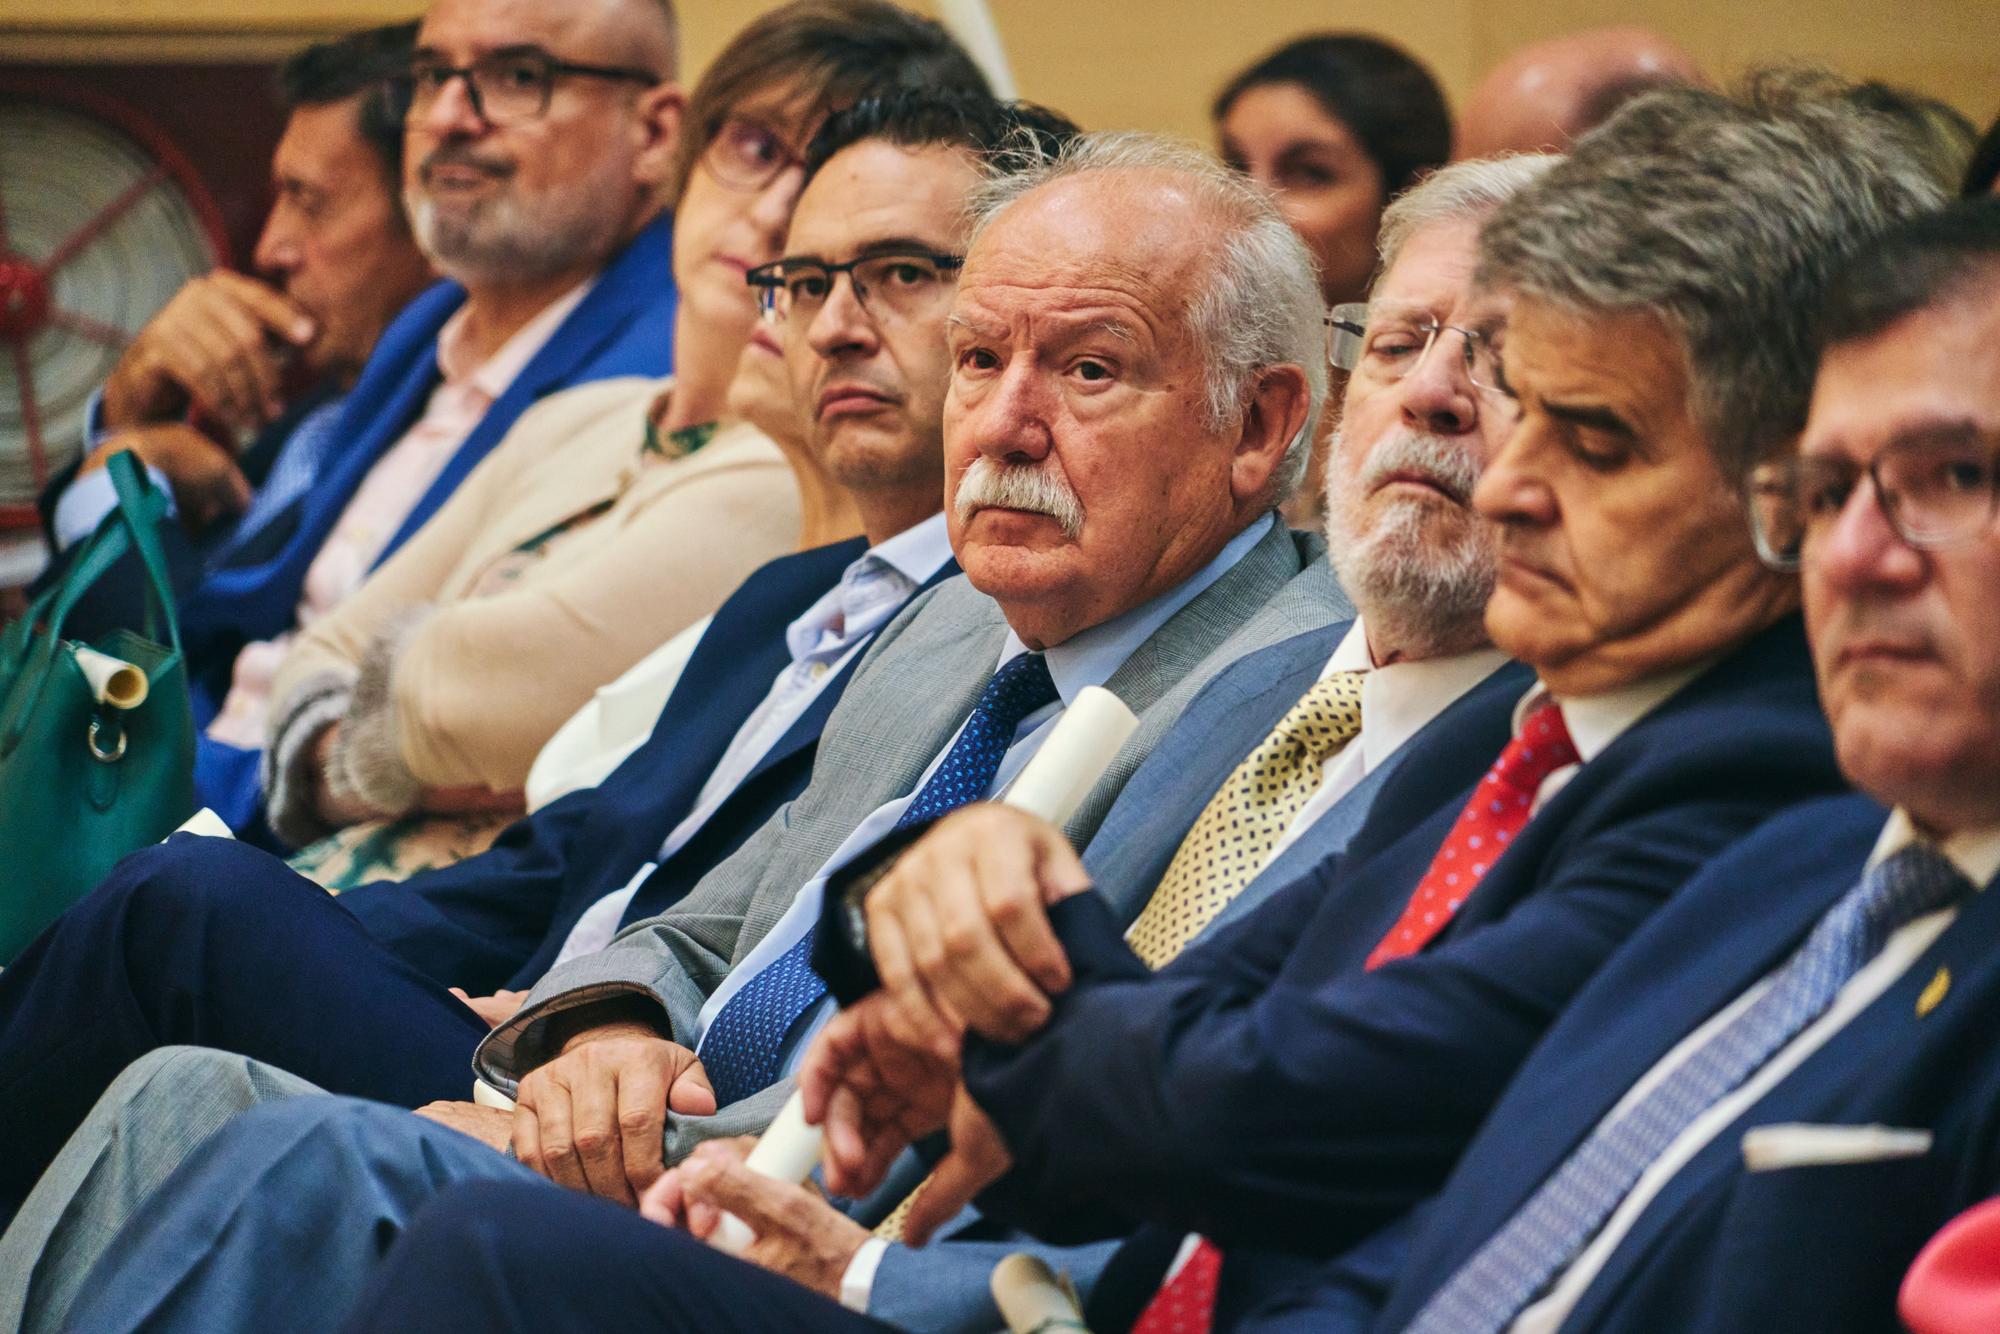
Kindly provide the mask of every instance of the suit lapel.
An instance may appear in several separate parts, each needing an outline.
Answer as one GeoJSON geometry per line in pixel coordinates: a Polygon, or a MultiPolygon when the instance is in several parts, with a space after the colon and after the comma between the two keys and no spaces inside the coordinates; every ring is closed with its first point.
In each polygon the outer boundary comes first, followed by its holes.
{"type": "MultiPolygon", "coordinates": [[[[1504,1169],[1490,1173],[1476,1214],[1464,1218],[1462,1232],[1473,1249],[1513,1216],[1631,1089],[1679,1043],[1785,959],[1833,901],[1852,886],[1867,852],[1865,842],[1859,851],[1823,849],[1783,881],[1751,885],[1713,880],[1697,895],[1680,898],[1640,932],[1574,1002],[1538,1047],[1531,1082],[1518,1080],[1492,1118],[1518,1130],[1506,1146],[1504,1169]]],[[[1645,1217],[1614,1254],[1594,1291],[1644,1248],[1639,1232],[1657,1221],[1645,1217]]]]}
{"type": "MultiPolygon", "coordinates": [[[[602,355],[607,346],[624,334],[632,321],[649,309],[662,285],[671,283],[666,257],[670,252],[670,220],[664,214],[647,225],[602,273],[598,281],[496,400],[446,464],[377,559],[377,566],[389,557],[447,501],[467,475],[501,441],[523,411],[554,390],[580,380],[584,368],[602,355]]],[[[663,350],[672,344],[671,322],[658,333],[663,350]]]]}
{"type": "MultiPolygon", "coordinates": [[[[1707,1198],[1717,1181],[1743,1172],[1741,1137],[1749,1126],[1823,1115],[1807,1109],[1822,1106],[1855,1076],[1856,1065],[1839,1057],[1843,1045],[1862,1053],[1904,1046],[1904,1041],[1885,1042],[1873,1036],[1885,1032],[1893,1038],[1916,1042],[1916,998],[1941,965],[1964,977],[1990,957],[1990,943],[2000,928],[2000,899],[1988,890],[1964,905],[1959,918],[1880,995],[1676,1174],[1641,1214],[1586,1293],[1577,1310],[1602,1307],[1614,1297],[1629,1275],[1642,1265],[1681,1215],[1707,1198]]],[[[1822,893],[1799,897],[1809,912],[1785,914],[1792,928],[1768,954],[1766,966],[1746,974],[1738,969],[1738,986],[1710,990],[1719,1008],[1786,959],[1837,899],[1859,881],[1863,861],[1851,859],[1850,874],[1823,876],[1822,893]]]]}

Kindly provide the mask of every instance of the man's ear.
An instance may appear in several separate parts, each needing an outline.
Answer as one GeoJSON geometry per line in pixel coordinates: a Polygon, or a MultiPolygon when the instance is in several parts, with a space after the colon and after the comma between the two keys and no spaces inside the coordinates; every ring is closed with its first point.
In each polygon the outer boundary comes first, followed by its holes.
{"type": "Polygon", "coordinates": [[[639,153],[634,165],[634,180],[649,189],[656,189],[668,179],[684,125],[686,95],[678,84],[669,82],[656,85],[641,93],[636,104],[636,128],[640,138],[639,153]]]}
{"type": "Polygon", "coordinates": [[[1239,503],[1266,499],[1291,443],[1305,427],[1310,407],[1310,388],[1304,369],[1294,364],[1283,364],[1262,370],[1250,391],[1232,459],[1231,490],[1239,503]]]}

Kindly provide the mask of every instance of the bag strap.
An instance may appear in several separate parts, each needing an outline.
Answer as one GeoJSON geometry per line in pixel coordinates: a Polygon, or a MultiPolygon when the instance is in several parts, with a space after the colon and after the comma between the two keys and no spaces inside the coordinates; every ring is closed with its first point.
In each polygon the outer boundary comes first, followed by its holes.
{"type": "Polygon", "coordinates": [[[132,451],[122,451],[106,461],[118,498],[118,512],[134,548],[146,570],[154,597],[148,605],[147,636],[157,642],[159,635],[151,614],[156,606],[164,623],[168,640],[177,653],[182,649],[172,585],[157,529],[166,512],[166,498],[149,480],[132,451]]]}

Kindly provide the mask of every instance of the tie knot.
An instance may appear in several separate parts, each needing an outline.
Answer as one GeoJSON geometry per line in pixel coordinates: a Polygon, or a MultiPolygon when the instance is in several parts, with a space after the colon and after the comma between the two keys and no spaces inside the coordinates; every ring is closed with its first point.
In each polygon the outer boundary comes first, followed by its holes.
{"type": "Polygon", "coordinates": [[[1861,920],[1863,959],[1873,957],[1890,935],[1914,919],[1947,906],[1976,888],[1948,857],[1931,844],[1913,841],[1870,869],[1852,907],[1861,920]]]}
{"type": "Polygon", "coordinates": [[[1365,673],[1358,671],[1337,671],[1315,683],[1286,715],[1275,731],[1295,741],[1308,753],[1323,759],[1357,736],[1362,726],[1362,691],[1365,673]]]}
{"type": "Polygon", "coordinates": [[[1531,711],[1523,723],[1521,731],[1506,747],[1489,775],[1489,781],[1504,783],[1518,791],[1531,797],[1549,775],[1561,768],[1578,762],[1580,757],[1565,725],[1559,706],[1552,700],[1545,700],[1531,711]]]}
{"type": "Polygon", "coordinates": [[[1018,655],[999,668],[987,684],[975,708],[975,713],[989,719],[995,727],[1009,733],[1026,717],[1059,697],[1043,654],[1030,652],[1018,655]]]}

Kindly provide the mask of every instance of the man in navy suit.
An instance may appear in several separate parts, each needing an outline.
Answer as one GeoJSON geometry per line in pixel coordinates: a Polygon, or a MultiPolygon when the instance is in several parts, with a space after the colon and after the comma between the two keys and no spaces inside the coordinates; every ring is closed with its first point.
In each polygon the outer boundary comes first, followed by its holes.
{"type": "Polygon", "coordinates": [[[257,829],[257,766],[270,675],[298,618],[331,607],[429,518],[531,403],[551,392],[607,376],[666,374],[675,301],[665,189],[674,156],[683,97],[676,83],[677,35],[671,10],[653,0],[572,0],[524,9],[478,0],[437,0],[422,21],[406,90],[404,200],[417,243],[447,280],[416,298],[385,331],[331,429],[340,446],[309,489],[205,577],[182,602],[182,627],[198,726],[197,791],[234,829],[257,829]]]}
{"type": "Polygon", "coordinates": [[[1815,664],[1843,770],[1865,795],[1801,808],[1719,859],[1597,978],[1526,1066],[1436,1203],[1377,1323],[1382,1330],[1875,1330],[1896,1327],[1896,1285],[1925,1238],[1958,1211],[2000,1189],[1994,1130],[2000,1107],[1992,882],[2000,868],[2000,532],[1996,522],[1996,453],[2000,453],[2000,205],[1984,200],[1912,223],[1865,252],[1849,267],[1826,311],[1820,376],[1796,456],[1761,469],[1751,483],[1760,544],[1776,563],[1801,569],[1815,664]],[[1530,1269],[1496,1259],[1503,1239],[1548,1226],[1530,1269]],[[1545,1198],[1552,1182],[1582,1183],[1571,1209],[1553,1211],[1545,1198]]]}
{"type": "MultiPolygon", "coordinates": [[[[1838,787],[1790,582],[1761,568],[1740,515],[1740,476],[1796,433],[1811,384],[1811,302],[1836,258],[1934,198],[1892,133],[1834,92],[1732,100],[1694,90],[1641,101],[1500,210],[1482,233],[1481,272],[1514,301],[1499,362],[1524,414],[1474,493],[1500,530],[1500,570],[1486,625],[1539,675],[1489,776],[1412,832],[1376,837],[1366,821],[1345,851],[1153,975],[1073,862],[1026,824],[1030,896],[1057,900],[1045,915],[993,892],[1009,966],[976,995],[914,933],[872,906],[885,887],[920,902],[893,866],[864,902],[873,957],[889,984],[828,1025],[806,1067],[808,1116],[826,1115],[829,1185],[856,1189],[911,1137],[949,1124],[951,1147],[909,1217],[918,1239],[983,1186],[982,1205],[1057,1239],[1104,1235],[1142,1221],[1205,1234],[1167,1279],[1168,1301],[1137,1317],[1139,1329],[1227,1327],[1274,1278],[1264,1259],[1334,1254],[1396,1220],[1435,1189],[1529,1050],[1616,947],[1721,848],[1790,805],[1838,787]],[[973,1028],[959,1065],[922,1037],[933,990],[973,1028]],[[1647,284],[1627,261],[1699,242],[1703,253],[1669,284],[1647,284]],[[1576,182],[1611,179],[1638,200],[1629,211],[1567,209],[1576,182]],[[1551,290],[1528,278],[1534,256],[1575,264],[1586,278],[1551,290]],[[1063,975],[1040,978],[1052,930],[1063,975]],[[908,971],[927,994],[899,996],[898,971],[908,971]]],[[[669,1230],[642,1236],[615,1214],[489,1185],[420,1219],[362,1320],[380,1327],[565,1329],[642,1313],[650,1329],[881,1329],[669,1230]]],[[[991,864],[1001,817],[989,811],[940,822],[921,857],[933,876],[954,833],[980,827],[991,864]]],[[[828,967],[854,946],[836,912],[820,940],[828,967]]],[[[1376,799],[1381,810],[1424,758],[1417,748],[1376,799]]],[[[1144,1293],[1102,1326],[1131,1325],[1144,1293]]]]}

